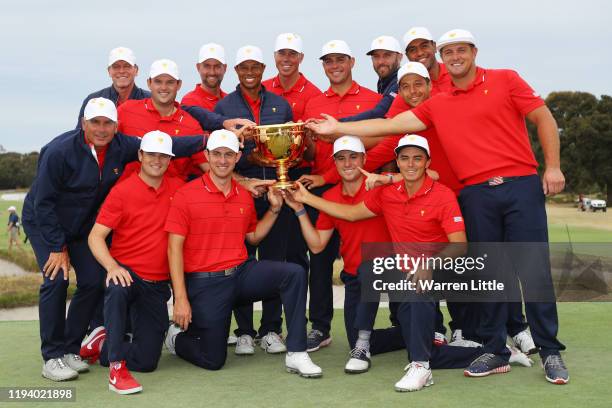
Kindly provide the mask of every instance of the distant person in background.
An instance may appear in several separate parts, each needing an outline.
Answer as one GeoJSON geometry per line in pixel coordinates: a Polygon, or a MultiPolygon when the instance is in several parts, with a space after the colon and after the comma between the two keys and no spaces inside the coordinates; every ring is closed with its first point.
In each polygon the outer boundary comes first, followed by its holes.
{"type": "Polygon", "coordinates": [[[80,110],[76,128],[80,128],[85,108],[90,99],[101,97],[108,99],[114,102],[117,107],[127,100],[138,100],[150,97],[150,92],[140,88],[135,85],[135,79],[139,70],[136,64],[136,57],[131,49],[124,47],[118,47],[111,50],[109,54],[107,71],[112,81],[111,86],[90,94],[84,100],[80,110]]]}
{"type": "Polygon", "coordinates": [[[13,244],[23,251],[19,238],[20,232],[20,219],[14,206],[10,206],[8,209],[9,215],[7,230],[8,234],[8,251],[11,252],[13,244]]]}

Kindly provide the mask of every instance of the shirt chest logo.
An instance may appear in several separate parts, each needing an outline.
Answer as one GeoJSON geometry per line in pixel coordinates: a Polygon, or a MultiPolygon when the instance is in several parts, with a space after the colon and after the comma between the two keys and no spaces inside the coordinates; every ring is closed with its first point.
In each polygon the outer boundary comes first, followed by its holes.
{"type": "Polygon", "coordinates": [[[175,135],[178,135],[180,133],[180,129],[175,129],[175,135]]]}
{"type": "Polygon", "coordinates": [[[272,110],[275,114],[276,111],[276,107],[273,107],[272,110]]]}
{"type": "Polygon", "coordinates": [[[239,209],[240,211],[241,216],[243,213],[244,215],[244,210],[242,207],[239,209]]]}
{"type": "Polygon", "coordinates": [[[484,90],[484,95],[488,95],[489,90],[487,89],[484,90]]]}

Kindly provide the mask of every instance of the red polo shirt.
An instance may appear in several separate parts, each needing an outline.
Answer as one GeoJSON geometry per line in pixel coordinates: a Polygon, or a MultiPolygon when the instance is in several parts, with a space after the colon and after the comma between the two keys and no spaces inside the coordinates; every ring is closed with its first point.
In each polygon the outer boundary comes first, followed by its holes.
{"type": "Polygon", "coordinates": [[[466,184],[478,184],[496,176],[523,176],[536,174],[537,163],[530,144],[524,117],[530,112],[544,105],[544,101],[534,91],[514,70],[491,70],[478,67],[475,79],[465,91],[453,86],[450,92],[439,93],[411,111],[428,127],[435,126],[441,142],[448,153],[449,160],[459,179],[466,184]]]}
{"type": "Polygon", "coordinates": [[[194,180],[182,187],[176,193],[165,224],[165,231],[185,237],[183,252],[185,273],[218,271],[233,267],[245,261],[248,256],[244,242],[246,234],[255,231],[257,223],[257,217],[252,196],[232,179],[231,191],[227,197],[219,190],[210,178],[208,173],[199,178],[194,180]]]}
{"type": "Polygon", "coordinates": [[[446,92],[450,90],[452,86],[452,79],[446,67],[443,63],[438,63],[440,68],[439,69],[439,74],[436,80],[431,79],[431,83],[432,87],[431,91],[430,96],[433,96],[438,93],[442,92],[446,92]]]}
{"type": "Polygon", "coordinates": [[[430,177],[426,176],[421,188],[410,198],[402,181],[372,190],[364,199],[364,203],[369,210],[378,215],[383,215],[393,242],[400,243],[448,242],[447,234],[466,230],[455,194],[447,187],[434,181],[430,177]]]}
{"type": "MultiPolygon", "coordinates": [[[[330,88],[322,94],[309,100],[306,106],[303,118],[305,120],[311,118],[321,118],[321,113],[326,113],[338,119],[358,114],[369,110],[375,107],[383,96],[369,89],[358,85],[354,80],[351,87],[345,94],[341,96],[337,94],[330,88]]],[[[333,144],[320,140],[316,140],[315,145],[315,152],[314,163],[312,169],[312,174],[322,174],[332,166],[334,166],[332,155],[333,151],[333,144]]]]}
{"type": "Polygon", "coordinates": [[[305,119],[303,118],[306,104],[311,98],[321,95],[322,93],[319,88],[312,83],[300,72],[298,79],[292,88],[286,91],[281,85],[278,75],[261,83],[266,89],[266,90],[275,94],[283,97],[287,100],[291,107],[293,112],[293,120],[296,122],[305,119]]]}
{"type": "Polygon", "coordinates": [[[106,198],[99,212],[96,222],[114,230],[110,252],[114,259],[130,268],[135,273],[143,279],[156,281],[169,279],[169,269],[167,255],[168,236],[163,228],[173,195],[185,183],[178,178],[165,176],[157,190],[147,184],[134,172],[124,182],[116,184],[106,198]]]}
{"type": "MultiPolygon", "coordinates": [[[[329,216],[327,213],[320,212],[316,225],[316,229],[321,230],[326,230],[335,229],[339,232],[341,241],[340,250],[344,263],[344,271],[352,275],[357,275],[358,268],[362,261],[361,248],[361,243],[380,243],[391,242],[391,238],[388,231],[384,218],[379,216],[364,220],[354,222],[350,222],[329,216]]],[[[367,193],[365,187],[365,179],[355,197],[343,194],[342,184],[339,184],[330,189],[323,194],[324,199],[342,204],[353,205],[363,201],[367,193]]]]}
{"type": "MultiPolygon", "coordinates": [[[[143,137],[149,131],[160,130],[174,137],[179,136],[186,136],[203,135],[204,131],[196,120],[186,112],[181,109],[179,103],[175,102],[176,111],[170,116],[162,117],[154,106],[152,100],[148,99],[127,101],[118,108],[118,131],[127,135],[143,137]]],[[[199,152],[188,158],[173,159],[167,173],[171,176],[177,176],[186,180],[191,163],[199,164],[205,162],[204,153],[199,152]]],[[[131,173],[140,171],[140,163],[136,162],[127,165],[121,179],[126,179],[131,173]]]]}
{"type": "Polygon", "coordinates": [[[247,93],[243,91],[241,91],[241,93],[248,105],[253,115],[255,123],[260,124],[260,119],[261,101],[261,97],[259,97],[255,100],[251,99],[247,93]]]}
{"type": "Polygon", "coordinates": [[[212,94],[202,88],[201,84],[197,84],[194,90],[187,93],[183,97],[181,101],[181,105],[194,106],[198,106],[213,112],[218,101],[228,95],[220,89],[220,97],[212,94]]]}

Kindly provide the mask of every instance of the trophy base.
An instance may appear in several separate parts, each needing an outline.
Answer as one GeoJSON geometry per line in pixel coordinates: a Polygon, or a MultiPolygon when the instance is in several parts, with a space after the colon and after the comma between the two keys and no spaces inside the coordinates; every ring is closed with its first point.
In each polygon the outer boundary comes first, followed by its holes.
{"type": "Polygon", "coordinates": [[[281,190],[285,190],[294,188],[294,184],[295,182],[288,180],[290,181],[279,181],[272,185],[273,187],[281,190]]]}

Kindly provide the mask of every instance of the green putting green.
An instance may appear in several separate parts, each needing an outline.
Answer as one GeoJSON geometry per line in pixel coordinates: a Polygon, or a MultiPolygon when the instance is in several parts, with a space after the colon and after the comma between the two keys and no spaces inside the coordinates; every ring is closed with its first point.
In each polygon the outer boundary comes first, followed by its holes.
{"type": "MultiPolygon", "coordinates": [[[[0,387],[76,387],[76,403],[60,403],[55,406],[120,407],[252,407],[385,407],[390,406],[451,408],[468,407],[612,407],[611,375],[612,355],[610,348],[612,303],[560,303],[559,310],[561,328],[560,339],[568,346],[563,355],[570,372],[570,384],[563,386],[549,384],[545,381],[538,356],[533,368],[513,367],[511,373],[480,378],[465,378],[460,370],[433,370],[435,385],[415,393],[396,393],[392,386],[403,374],[403,368],[407,364],[406,353],[402,351],[373,357],[372,369],[368,373],[348,376],[343,371],[348,351],[342,318],[342,310],[336,310],[332,329],[333,343],[328,347],[312,354],[313,361],[323,368],[324,374],[322,379],[306,379],[284,372],[284,355],[266,355],[259,347],[253,357],[236,357],[230,347],[226,366],[219,371],[211,372],[195,367],[164,350],[158,369],[152,373],[133,373],[144,387],[143,393],[122,397],[108,390],[107,369],[96,365],[74,382],[54,383],[41,377],[41,365],[38,322],[0,322],[0,387]]],[[[388,321],[386,308],[380,310],[377,326],[384,326],[388,321]]],[[[9,404],[33,407],[43,403],[9,404]]]]}

